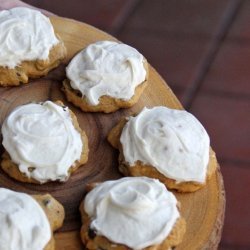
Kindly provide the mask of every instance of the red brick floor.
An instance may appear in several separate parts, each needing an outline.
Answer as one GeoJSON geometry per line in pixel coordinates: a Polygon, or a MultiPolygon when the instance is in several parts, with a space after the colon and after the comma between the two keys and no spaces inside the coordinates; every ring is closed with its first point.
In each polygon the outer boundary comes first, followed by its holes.
{"type": "Polygon", "coordinates": [[[223,235],[220,246],[221,250],[237,250],[250,249],[250,0],[244,0],[184,0],[180,1],[172,0],[104,0],[100,1],[94,0],[26,0],[26,2],[48,10],[62,16],[73,18],[86,22],[107,31],[123,41],[135,47],[144,54],[149,61],[166,80],[186,107],[199,118],[210,133],[212,144],[216,151],[222,167],[227,197],[226,216],[223,235]]]}

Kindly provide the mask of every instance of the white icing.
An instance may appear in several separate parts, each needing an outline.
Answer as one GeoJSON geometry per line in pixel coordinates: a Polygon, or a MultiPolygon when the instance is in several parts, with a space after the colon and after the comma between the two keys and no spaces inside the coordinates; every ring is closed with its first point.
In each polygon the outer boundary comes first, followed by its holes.
{"type": "Polygon", "coordinates": [[[186,111],[170,109],[162,106],[149,109],[145,108],[135,117],[130,117],[123,130],[120,139],[125,159],[131,167],[135,165],[136,161],[140,161],[144,164],[148,164],[154,167],[161,173],[167,177],[179,181],[177,182],[194,181],[204,183],[206,179],[207,168],[209,160],[209,150],[210,140],[206,131],[199,121],[191,114],[186,111]]]}
{"type": "Polygon", "coordinates": [[[67,76],[73,89],[79,90],[91,105],[98,105],[100,97],[106,95],[115,98],[126,100],[131,99],[137,86],[145,80],[146,76],[146,71],[143,64],[144,58],[137,50],[125,44],[108,41],[100,41],[90,45],[75,56],[66,69],[67,76]]]}
{"type": "Polygon", "coordinates": [[[48,58],[50,49],[59,42],[54,33],[54,29],[50,22],[50,20],[39,11],[23,7],[18,7],[8,10],[4,10],[0,12],[0,65],[10,67],[8,68],[13,68],[18,65],[23,61],[27,61],[39,59],[44,60],[48,58]]]}
{"type": "Polygon", "coordinates": [[[43,250],[51,238],[51,230],[50,225],[45,213],[37,202],[30,196],[26,194],[22,193],[15,192],[4,188],[0,188],[0,250],[43,250]]]}
{"type": "Polygon", "coordinates": [[[91,228],[96,231],[98,235],[103,235],[111,241],[115,243],[123,244],[133,249],[142,249],[152,245],[159,244],[168,236],[177,220],[180,216],[177,207],[177,201],[174,195],[166,189],[164,185],[157,180],[144,177],[128,177],[113,181],[107,181],[100,184],[87,194],[85,199],[84,208],[86,212],[91,219],[91,228]]]}
{"type": "Polygon", "coordinates": [[[43,183],[49,180],[55,180],[66,181],[69,176],[68,170],[73,165],[75,161],[80,159],[83,146],[80,133],[74,127],[68,107],[62,107],[50,101],[47,101],[41,104],[37,104],[33,103],[17,107],[17,108],[13,110],[4,122],[2,127],[3,141],[3,145],[14,163],[18,165],[20,171],[29,177],[31,177],[42,183],[43,183]],[[34,167],[34,170],[30,172],[28,167],[34,167]]]}

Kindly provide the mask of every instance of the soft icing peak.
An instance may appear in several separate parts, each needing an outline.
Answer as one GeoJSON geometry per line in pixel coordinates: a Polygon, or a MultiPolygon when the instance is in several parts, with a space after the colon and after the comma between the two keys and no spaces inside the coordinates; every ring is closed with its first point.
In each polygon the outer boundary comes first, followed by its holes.
{"type": "Polygon", "coordinates": [[[76,55],[69,64],[66,70],[67,76],[73,89],[79,90],[91,105],[98,105],[100,97],[106,95],[111,97],[125,100],[129,100],[133,95],[136,87],[146,79],[146,71],[143,64],[144,58],[137,50],[125,44],[108,41],[100,41],[90,45],[76,55]]]}
{"type": "Polygon", "coordinates": [[[89,193],[86,197],[84,207],[86,212],[90,217],[92,221],[90,226],[100,235],[104,236],[115,243],[123,244],[133,249],[142,249],[149,246],[161,243],[168,235],[171,231],[176,221],[180,217],[177,207],[177,201],[173,194],[167,191],[164,185],[157,180],[144,177],[128,177],[113,181],[107,181],[100,184],[89,193]]]}
{"type": "Polygon", "coordinates": [[[54,31],[49,19],[40,12],[39,11],[23,7],[18,7],[8,10],[4,10],[0,12],[0,66],[7,66],[12,69],[23,61],[27,61],[39,59],[46,60],[48,57],[50,49],[59,42],[54,33],[54,31]]]}
{"type": "Polygon", "coordinates": [[[10,190],[4,188],[0,188],[0,250],[43,250],[49,241],[51,237],[51,230],[50,225],[45,213],[37,202],[30,196],[23,193],[14,192],[10,190]]]}
{"type": "Polygon", "coordinates": [[[174,179],[180,182],[187,181],[205,182],[209,157],[209,147],[210,141],[206,131],[197,119],[191,114],[182,110],[176,110],[163,107],[155,107],[151,109],[144,108],[136,117],[130,117],[123,130],[120,139],[125,160],[130,166],[134,166],[136,161],[140,161],[144,164],[148,164],[154,167],[161,173],[167,177],[174,179]]]}
{"type": "Polygon", "coordinates": [[[69,175],[68,172],[69,169],[75,161],[80,159],[83,146],[80,133],[75,128],[72,122],[71,116],[68,108],[60,106],[50,101],[39,104],[33,103],[20,106],[13,110],[4,122],[2,127],[3,141],[3,145],[11,157],[12,161],[18,165],[20,171],[42,183],[51,180],[55,180],[66,181],[69,175]],[[35,167],[31,172],[30,167],[35,167]]]}

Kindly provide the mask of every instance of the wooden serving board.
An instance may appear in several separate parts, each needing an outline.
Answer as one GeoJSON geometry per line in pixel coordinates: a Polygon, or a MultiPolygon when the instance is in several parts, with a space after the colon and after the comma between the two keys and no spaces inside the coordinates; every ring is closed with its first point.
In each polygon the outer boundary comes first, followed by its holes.
{"type": "MultiPolygon", "coordinates": [[[[150,65],[149,70],[149,85],[137,104],[132,109],[120,110],[112,114],[92,113],[85,113],[83,112],[66,101],[61,90],[61,85],[62,81],[65,77],[65,67],[71,58],[80,50],[90,43],[100,40],[116,40],[113,37],[93,27],[86,24],[71,20],[57,17],[50,18],[56,31],[64,41],[68,51],[68,56],[61,66],[49,73],[49,75],[41,79],[35,80],[28,84],[19,87],[5,88],[0,88],[0,124],[14,107],[19,105],[34,101],[56,100],[60,99],[74,111],[82,128],[86,131],[89,141],[90,151],[88,163],[71,176],[68,182],[64,183],[50,183],[42,185],[24,184],[16,181],[7,176],[1,169],[0,172],[0,186],[31,194],[38,193],[50,193],[64,205],[66,212],[66,218],[63,226],[56,234],[56,240],[57,250],[77,250],[84,249],[79,237],[80,221],[80,216],[78,211],[78,207],[85,194],[85,185],[90,182],[103,181],[110,179],[116,179],[121,177],[117,169],[118,161],[118,152],[111,147],[106,139],[108,133],[113,126],[118,122],[121,117],[135,113],[139,111],[145,106],[150,107],[158,105],[164,105],[171,108],[183,109],[180,103],[166,83],[154,69],[150,65]]],[[[186,194],[181,194],[175,193],[178,199],[181,203],[181,211],[187,222],[187,231],[181,245],[177,247],[178,250],[183,249],[216,249],[220,240],[224,218],[225,198],[223,182],[220,170],[218,165],[218,170],[206,187],[194,193],[186,194]]],[[[1,146],[1,153],[4,151],[1,146]]]]}

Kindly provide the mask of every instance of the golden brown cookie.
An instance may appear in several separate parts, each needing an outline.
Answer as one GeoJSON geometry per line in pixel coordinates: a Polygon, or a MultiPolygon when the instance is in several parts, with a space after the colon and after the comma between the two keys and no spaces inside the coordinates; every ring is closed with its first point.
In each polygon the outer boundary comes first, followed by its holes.
{"type": "Polygon", "coordinates": [[[217,167],[217,162],[216,157],[214,152],[210,147],[210,155],[208,167],[207,171],[206,182],[204,183],[200,183],[191,181],[185,182],[178,182],[173,179],[168,178],[161,173],[155,168],[149,165],[145,165],[138,160],[134,166],[129,166],[129,164],[125,161],[123,153],[122,146],[120,142],[120,138],[123,128],[127,121],[124,117],[110,132],[108,136],[108,140],[113,147],[119,150],[120,154],[119,155],[119,168],[120,172],[127,176],[145,176],[153,178],[158,179],[165,184],[167,188],[176,190],[180,192],[193,192],[205,186],[208,181],[213,175],[216,171],[217,167]]]}
{"type": "Polygon", "coordinates": [[[44,194],[46,195],[33,195],[32,197],[37,201],[44,211],[49,221],[52,233],[52,237],[44,249],[45,250],[54,250],[55,248],[55,241],[53,236],[53,232],[60,228],[62,225],[64,220],[65,214],[63,206],[55,199],[49,194],[44,194]]]}
{"type": "Polygon", "coordinates": [[[53,47],[50,51],[48,59],[46,60],[24,61],[19,65],[12,69],[11,69],[7,67],[0,66],[0,86],[8,87],[9,86],[17,86],[21,84],[22,83],[28,83],[29,78],[38,78],[42,76],[47,75],[48,72],[59,65],[61,62],[66,56],[66,49],[62,40],[57,36],[58,40],[59,38],[59,43],[53,47]]]}
{"type": "MultiPolygon", "coordinates": [[[[82,224],[80,235],[81,233],[81,238],[84,244],[86,249],[93,250],[100,250],[98,249],[107,250],[133,250],[127,246],[120,244],[115,243],[110,241],[110,240],[103,236],[97,235],[95,231],[90,228],[91,221],[84,209],[84,201],[82,201],[79,208],[81,215],[82,224]]],[[[143,250],[166,250],[171,249],[181,243],[186,230],[186,222],[181,216],[176,222],[173,228],[167,238],[160,244],[152,246],[142,249],[143,250]]],[[[90,184],[87,188],[88,191],[95,187],[96,184],[90,184]]]]}
{"type": "MultiPolygon", "coordinates": [[[[138,101],[148,82],[148,64],[146,59],[137,51],[127,45],[115,42],[107,41],[100,41],[96,43],[91,44],[75,56],[66,68],[67,77],[64,81],[62,90],[63,90],[68,100],[81,109],[86,112],[101,112],[108,113],[113,112],[121,108],[128,108],[133,106],[138,101]],[[124,85],[119,86],[119,81],[121,82],[129,74],[131,74],[131,78],[137,79],[135,83],[131,86],[131,92],[135,94],[128,100],[118,96],[119,94],[124,89],[124,85]],[[99,81],[98,83],[99,76],[104,87],[99,87],[105,89],[94,98],[98,103],[93,104],[80,90],[80,85],[87,89],[82,92],[85,93],[94,91],[98,89],[99,81]],[[121,48],[117,50],[115,49],[108,50],[109,45],[112,48],[118,48],[118,46],[126,46],[127,53],[122,53],[126,50],[121,48]],[[78,79],[84,79],[79,86],[72,88],[71,82],[78,84],[80,80],[78,79]],[[110,56],[98,56],[104,53],[110,56]],[[136,61],[140,55],[142,61],[136,61]],[[123,60],[120,60],[118,55],[122,55],[123,60]],[[102,69],[106,67],[109,69],[108,72],[102,69]],[[134,64],[137,65],[136,70],[134,70],[134,64]],[[143,79],[140,75],[143,70],[143,79]],[[129,64],[129,69],[124,70],[129,64]],[[105,64],[103,68],[99,65],[105,64]],[[127,54],[131,50],[131,54],[127,55],[127,54]],[[133,63],[129,61],[133,59],[133,63]],[[136,86],[133,90],[132,86],[136,86]],[[92,50],[93,46],[96,48],[92,50]],[[120,63],[116,65],[117,61],[120,63]]],[[[126,80],[123,84],[130,84],[126,80]]]]}
{"type": "Polygon", "coordinates": [[[104,96],[100,97],[98,105],[94,106],[91,105],[87,102],[86,97],[82,97],[82,94],[77,90],[75,90],[71,87],[68,79],[67,79],[63,81],[63,86],[62,90],[63,90],[66,96],[68,101],[71,102],[82,110],[86,112],[100,112],[109,113],[114,112],[119,109],[122,108],[128,108],[132,107],[135,103],[137,103],[141,95],[146,87],[148,82],[147,80],[142,83],[136,87],[134,96],[129,100],[127,101],[121,99],[113,98],[108,96],[104,96]]]}
{"type": "MultiPolygon", "coordinates": [[[[1,166],[4,171],[10,176],[18,181],[30,183],[41,184],[41,183],[36,180],[32,178],[28,178],[24,173],[20,172],[18,166],[11,160],[10,156],[7,151],[5,151],[2,156],[1,166]]],[[[88,161],[88,155],[89,151],[88,144],[88,139],[85,132],[81,129],[78,123],[77,118],[74,113],[70,110],[69,109],[70,112],[74,127],[81,134],[81,138],[84,146],[84,150],[82,151],[80,160],[75,162],[69,169],[69,175],[70,175],[77,170],[77,169],[88,161]]],[[[64,107],[64,104],[60,101],[56,101],[55,103],[60,106],[64,107]]],[[[32,171],[32,165],[29,170],[32,171]]]]}

